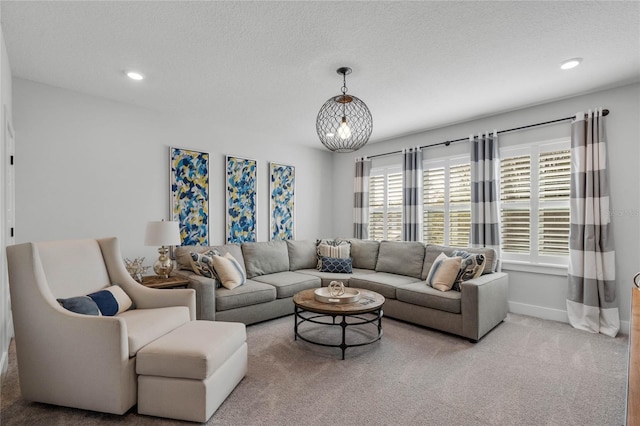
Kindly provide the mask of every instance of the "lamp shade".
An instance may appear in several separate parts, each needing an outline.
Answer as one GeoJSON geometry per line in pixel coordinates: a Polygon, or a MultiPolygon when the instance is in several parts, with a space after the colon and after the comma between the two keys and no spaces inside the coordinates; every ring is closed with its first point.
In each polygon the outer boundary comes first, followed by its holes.
{"type": "Polygon", "coordinates": [[[182,244],[181,243],[179,223],[171,221],[153,221],[147,223],[145,238],[145,246],[174,246],[182,244]]]}

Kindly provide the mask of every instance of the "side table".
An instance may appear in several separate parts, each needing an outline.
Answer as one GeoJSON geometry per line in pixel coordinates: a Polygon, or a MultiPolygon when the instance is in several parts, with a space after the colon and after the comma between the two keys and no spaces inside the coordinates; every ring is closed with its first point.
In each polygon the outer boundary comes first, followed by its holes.
{"type": "Polygon", "coordinates": [[[153,275],[155,276],[144,276],[141,284],[147,287],[152,288],[160,289],[165,288],[176,288],[187,287],[189,283],[189,280],[183,277],[179,276],[171,276],[168,278],[163,278],[153,275]]]}

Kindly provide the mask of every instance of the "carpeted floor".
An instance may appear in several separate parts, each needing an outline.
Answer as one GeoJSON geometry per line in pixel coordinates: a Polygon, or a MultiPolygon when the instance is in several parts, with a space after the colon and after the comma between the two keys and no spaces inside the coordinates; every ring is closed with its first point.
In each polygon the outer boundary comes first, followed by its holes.
{"type": "MultiPolygon", "coordinates": [[[[209,421],[208,425],[546,425],[624,425],[627,365],[627,336],[613,338],[576,331],[566,324],[510,314],[507,319],[477,344],[456,337],[386,318],[383,322],[384,335],[381,341],[369,346],[347,349],[346,360],[340,360],[340,349],[321,347],[293,340],[293,316],[287,317],[248,327],[249,373],[209,421]]],[[[4,425],[92,425],[116,423],[130,425],[190,424],[137,415],[135,407],[122,417],[23,401],[20,397],[14,348],[11,349],[8,372],[2,383],[0,423],[4,425]]]]}

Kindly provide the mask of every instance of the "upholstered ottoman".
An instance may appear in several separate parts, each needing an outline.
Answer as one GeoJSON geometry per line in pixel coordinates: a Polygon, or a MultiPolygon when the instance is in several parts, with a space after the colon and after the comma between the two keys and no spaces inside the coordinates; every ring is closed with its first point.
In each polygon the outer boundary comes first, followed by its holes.
{"type": "Polygon", "coordinates": [[[247,362],[246,326],[241,323],[204,321],[193,321],[183,325],[139,350],[136,356],[136,371],[138,375],[138,413],[143,414],[189,421],[206,422],[246,374],[247,362]]]}

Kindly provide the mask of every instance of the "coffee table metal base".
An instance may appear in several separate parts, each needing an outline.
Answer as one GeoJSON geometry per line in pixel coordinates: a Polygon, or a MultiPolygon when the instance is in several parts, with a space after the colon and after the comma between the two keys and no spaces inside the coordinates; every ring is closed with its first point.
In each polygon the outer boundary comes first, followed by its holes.
{"type": "Polygon", "coordinates": [[[345,352],[347,348],[368,345],[380,340],[383,334],[382,325],[383,310],[380,308],[364,314],[320,314],[305,310],[296,305],[295,307],[294,340],[300,339],[312,344],[328,347],[336,347],[341,349],[342,353],[342,360],[345,360],[345,352]],[[328,326],[341,326],[341,344],[330,344],[309,339],[300,334],[299,326],[306,322],[328,326]],[[347,327],[363,325],[372,324],[377,327],[377,335],[370,340],[363,342],[351,344],[347,344],[346,339],[346,335],[347,327]],[[327,318],[332,317],[332,322],[320,321],[321,318],[327,318]],[[341,317],[340,322],[336,322],[336,317],[341,317]],[[370,315],[366,318],[364,315],[370,315]]]}

